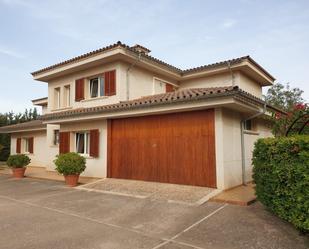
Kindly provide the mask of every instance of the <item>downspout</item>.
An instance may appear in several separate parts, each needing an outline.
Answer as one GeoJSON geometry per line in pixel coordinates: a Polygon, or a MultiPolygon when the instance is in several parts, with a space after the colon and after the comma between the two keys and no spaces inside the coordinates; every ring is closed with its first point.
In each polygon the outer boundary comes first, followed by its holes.
{"type": "Polygon", "coordinates": [[[129,79],[129,73],[134,67],[141,58],[141,53],[139,53],[137,60],[128,67],[126,71],[126,100],[129,100],[129,88],[130,84],[129,79]]]}
{"type": "Polygon", "coordinates": [[[240,124],[241,128],[241,152],[242,170],[242,185],[246,185],[246,181],[245,168],[246,168],[245,161],[245,152],[244,135],[244,130],[245,122],[249,120],[251,120],[264,114],[265,114],[266,110],[266,103],[265,101],[263,110],[245,119],[241,120],[240,124]]]}
{"type": "Polygon", "coordinates": [[[227,61],[228,68],[230,72],[232,80],[232,85],[234,88],[235,84],[235,77],[233,71],[232,72],[230,61],[227,61]]]}

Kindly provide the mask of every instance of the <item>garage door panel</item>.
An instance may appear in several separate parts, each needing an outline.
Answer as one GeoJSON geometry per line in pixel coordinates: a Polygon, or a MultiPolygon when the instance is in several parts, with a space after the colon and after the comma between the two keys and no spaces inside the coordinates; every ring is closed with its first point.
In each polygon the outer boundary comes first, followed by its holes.
{"type": "Polygon", "coordinates": [[[214,110],[199,111],[169,114],[112,120],[109,124],[109,145],[111,155],[108,165],[110,177],[151,181],[214,187],[216,187],[215,157],[214,122],[214,110]]]}

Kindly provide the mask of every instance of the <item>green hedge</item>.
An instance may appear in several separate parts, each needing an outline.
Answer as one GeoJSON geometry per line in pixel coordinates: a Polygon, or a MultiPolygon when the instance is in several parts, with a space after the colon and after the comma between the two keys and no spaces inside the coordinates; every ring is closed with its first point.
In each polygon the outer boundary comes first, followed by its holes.
{"type": "Polygon", "coordinates": [[[309,232],[309,135],[305,136],[298,136],[260,139],[256,142],[253,154],[253,178],[256,185],[256,191],[257,199],[266,206],[273,212],[280,217],[292,223],[299,229],[305,232],[309,232]]]}

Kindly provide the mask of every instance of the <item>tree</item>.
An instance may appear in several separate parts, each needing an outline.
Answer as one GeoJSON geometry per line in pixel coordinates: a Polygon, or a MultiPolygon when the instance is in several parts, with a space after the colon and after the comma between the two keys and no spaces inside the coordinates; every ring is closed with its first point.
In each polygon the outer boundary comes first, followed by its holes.
{"type": "Polygon", "coordinates": [[[296,134],[309,134],[309,108],[302,97],[303,91],[298,88],[290,88],[289,84],[283,85],[279,83],[276,83],[269,89],[265,98],[267,103],[276,107],[287,113],[283,115],[281,112],[277,112],[273,113],[271,120],[273,121],[272,131],[275,136],[286,136],[296,134]]]}
{"type": "Polygon", "coordinates": [[[285,111],[289,111],[293,110],[294,106],[300,103],[304,103],[304,99],[302,97],[303,92],[301,89],[297,88],[291,88],[289,84],[284,85],[280,83],[275,83],[267,92],[265,99],[267,103],[285,111]]]}

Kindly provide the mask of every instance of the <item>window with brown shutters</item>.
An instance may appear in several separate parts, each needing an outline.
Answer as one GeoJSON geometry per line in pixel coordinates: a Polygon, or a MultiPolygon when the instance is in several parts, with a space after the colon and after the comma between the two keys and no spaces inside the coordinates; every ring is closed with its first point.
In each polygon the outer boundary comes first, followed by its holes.
{"type": "Polygon", "coordinates": [[[93,130],[90,130],[90,151],[89,155],[92,157],[99,157],[99,130],[97,129],[93,130]]]}
{"type": "Polygon", "coordinates": [[[59,153],[62,154],[70,152],[70,132],[60,132],[60,138],[59,149],[59,153]]]}
{"type": "Polygon", "coordinates": [[[174,86],[170,84],[166,83],[165,88],[166,86],[166,92],[173,92],[174,90],[174,86]]]}
{"type": "Polygon", "coordinates": [[[104,73],[104,79],[105,83],[104,88],[105,95],[108,96],[116,95],[116,72],[114,69],[113,71],[109,71],[104,73]]]}
{"type": "Polygon", "coordinates": [[[79,101],[84,100],[85,96],[84,98],[84,79],[79,79],[75,81],[75,101],[79,101]]]}
{"type": "Polygon", "coordinates": [[[31,137],[29,138],[28,139],[29,153],[33,154],[34,152],[34,139],[35,138],[31,137]]]}
{"type": "Polygon", "coordinates": [[[17,154],[21,153],[21,138],[17,138],[16,141],[16,153],[19,153],[17,154]]]}

